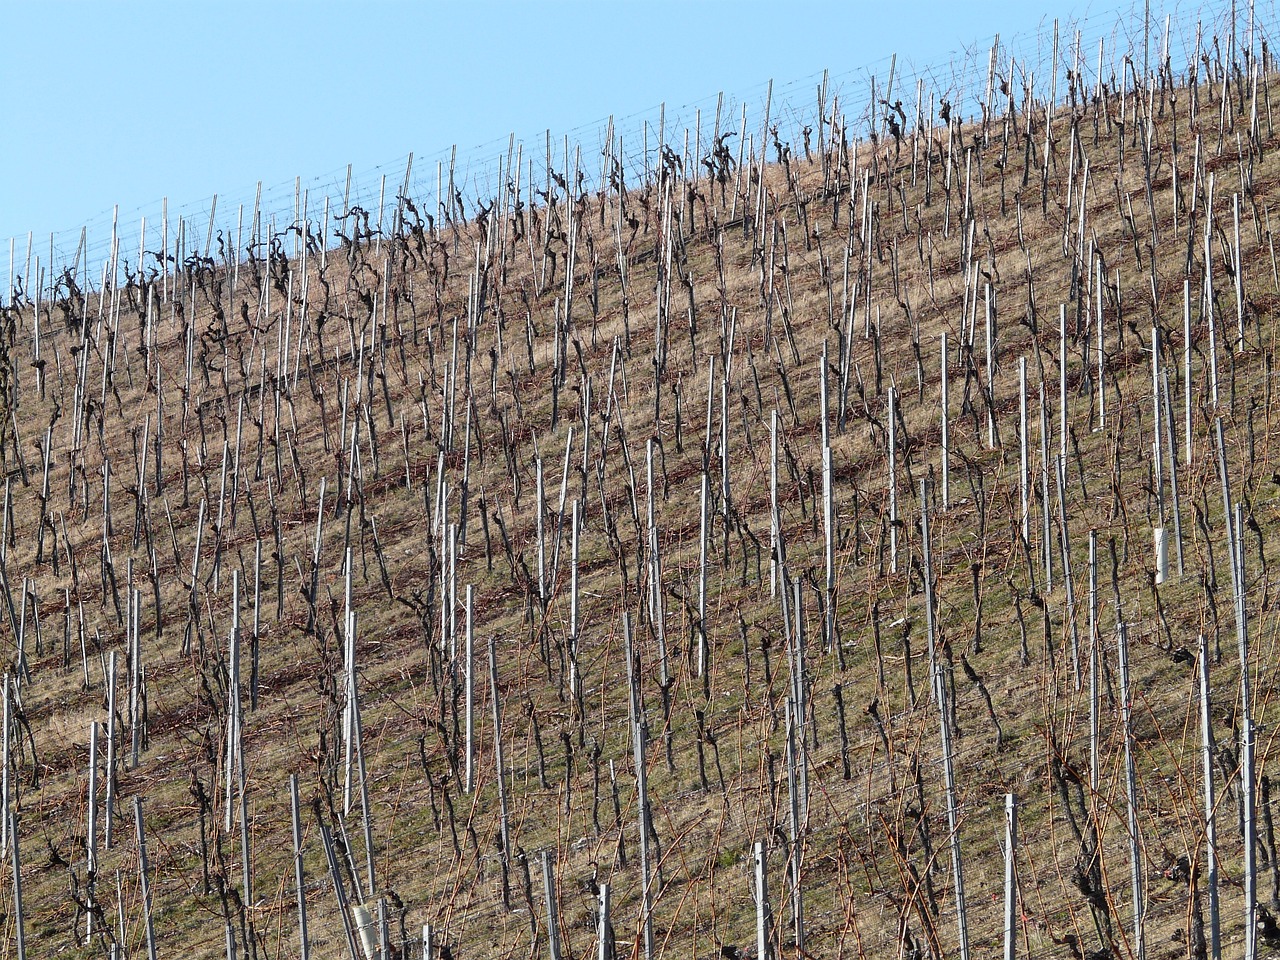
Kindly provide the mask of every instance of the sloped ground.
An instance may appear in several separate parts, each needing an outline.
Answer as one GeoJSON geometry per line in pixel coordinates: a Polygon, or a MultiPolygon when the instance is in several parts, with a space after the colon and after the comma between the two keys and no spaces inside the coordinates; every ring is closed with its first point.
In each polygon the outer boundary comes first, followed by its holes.
{"type": "MultiPolygon", "coordinates": [[[[14,610],[0,625],[17,682],[9,784],[19,826],[27,946],[78,957],[145,948],[133,798],[142,797],[157,953],[223,956],[228,936],[254,956],[299,955],[288,775],[297,774],[312,956],[348,950],[319,826],[332,832],[346,898],[386,897],[391,949],[417,951],[423,922],[460,957],[547,953],[542,852],[553,854],[564,954],[595,953],[593,878],[610,883],[618,955],[642,956],[640,840],[624,628],[628,616],[649,743],[646,768],[655,842],[652,911],[656,953],[694,957],[755,943],[752,844],[763,840],[781,955],[794,956],[786,699],[794,690],[794,582],[804,627],[806,815],[800,873],[810,956],[957,955],[959,941],[934,663],[947,693],[969,943],[976,954],[1000,949],[1005,793],[1019,797],[1019,949],[1037,957],[1135,953],[1117,623],[1126,623],[1147,956],[1194,956],[1208,918],[1195,638],[1209,637],[1224,947],[1239,952],[1243,917],[1239,673],[1215,423],[1221,417],[1232,499],[1240,501],[1258,788],[1258,899],[1274,904],[1278,868],[1270,811],[1276,485],[1272,424],[1277,288],[1268,206],[1277,186],[1266,64],[1255,94],[1247,82],[1156,86],[1149,135],[1141,98],[1076,94],[1046,135],[1043,109],[1018,111],[807,158],[796,144],[764,169],[726,167],[724,184],[664,175],[626,193],[525,203],[433,231],[407,207],[399,234],[351,239],[322,254],[211,264],[60,302],[10,311],[10,495],[4,567],[14,610]],[[111,849],[98,851],[95,934],[84,943],[90,724],[106,721],[107,655],[116,652],[118,770],[111,849]],[[1177,456],[1183,571],[1157,587],[1151,530],[1175,523],[1169,456],[1155,469],[1152,328],[1159,328],[1177,456]],[[244,791],[227,787],[233,576],[238,573],[244,791]],[[361,735],[345,730],[346,557],[349,548],[361,735]],[[821,382],[824,352],[831,456],[834,590],[825,581],[821,382]],[[473,592],[474,790],[465,789],[466,586],[473,592]],[[502,846],[488,650],[494,644],[511,849],[502,846]],[[777,499],[786,565],[771,574],[771,430],[776,410],[777,499]],[[139,724],[130,720],[129,584],[138,592],[139,724]],[[1022,535],[1019,363],[1026,358],[1029,515],[1022,535]],[[926,477],[936,636],[929,642],[920,495],[926,477]],[[573,504],[580,508],[577,632],[571,632],[573,504]],[[703,472],[707,475],[706,617],[699,618],[703,472]],[[1091,779],[1090,676],[1099,686],[1096,790],[1091,779]],[[1191,380],[1185,379],[1183,281],[1190,276],[1191,380]],[[358,757],[346,745],[362,746],[372,851],[366,851],[358,757]],[[949,406],[941,408],[941,337],[948,336],[949,406]],[[660,616],[651,590],[653,542],[660,558],[660,616]],[[1096,530],[1096,590],[1090,590],[1089,533],[1096,530]],[[950,431],[944,504],[942,419],[950,431]],[[891,471],[889,389],[897,390],[891,471]]],[[[98,790],[107,777],[106,728],[100,732],[98,790]]]]}

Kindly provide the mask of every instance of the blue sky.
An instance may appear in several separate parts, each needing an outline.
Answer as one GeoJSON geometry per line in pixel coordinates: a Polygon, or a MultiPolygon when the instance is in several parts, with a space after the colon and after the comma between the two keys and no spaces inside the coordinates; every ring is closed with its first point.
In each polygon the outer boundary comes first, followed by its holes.
{"type": "Polygon", "coordinates": [[[0,72],[6,94],[0,150],[0,244],[16,235],[21,258],[28,229],[47,247],[49,232],[110,223],[110,210],[119,203],[124,232],[136,230],[138,214],[167,195],[172,209],[204,203],[217,191],[225,202],[252,201],[255,181],[276,185],[323,175],[401,170],[409,151],[432,158],[456,142],[460,152],[505,150],[507,132],[596,130],[608,115],[656,114],[656,105],[713,102],[718,90],[743,100],[763,97],[765,80],[816,82],[824,67],[842,76],[884,74],[893,52],[917,65],[943,65],[965,49],[986,48],[995,33],[1045,41],[1055,17],[1113,25],[1119,0],[1038,8],[1009,0],[969,3],[910,0],[797,5],[749,0],[474,3],[328,2],[116,3],[0,0],[5,45],[0,72]]]}

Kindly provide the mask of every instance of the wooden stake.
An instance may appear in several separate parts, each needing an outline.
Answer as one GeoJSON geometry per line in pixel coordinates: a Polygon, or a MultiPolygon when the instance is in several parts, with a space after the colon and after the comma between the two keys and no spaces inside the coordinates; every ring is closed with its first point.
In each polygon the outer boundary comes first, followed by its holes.
{"type": "Polygon", "coordinates": [[[790,846],[788,861],[794,941],[798,955],[805,956],[805,931],[801,869],[804,843],[801,807],[802,803],[800,786],[798,780],[797,731],[803,743],[803,734],[797,715],[801,707],[788,697],[785,702],[786,752],[790,846]]]}
{"type": "MultiPolygon", "coordinates": [[[[91,723],[90,736],[90,749],[87,808],[86,869],[87,876],[96,876],[97,866],[97,799],[98,779],[97,775],[98,753],[98,724],[95,720],[91,723]]],[[[91,909],[87,911],[86,922],[85,939],[89,940],[93,934],[93,913],[91,909]]],[[[87,902],[90,907],[94,905],[94,883],[90,880],[87,884],[87,902]]]]}
{"type": "Polygon", "coordinates": [[[1224,503],[1224,520],[1227,535],[1228,557],[1231,567],[1240,669],[1240,770],[1241,792],[1240,801],[1244,846],[1244,910],[1245,960],[1255,960],[1257,951],[1256,848],[1254,784],[1254,735],[1251,705],[1252,696],[1248,658],[1249,642],[1246,612],[1242,538],[1242,508],[1231,500],[1223,424],[1221,417],[1215,419],[1219,473],[1224,503]]]}
{"type": "Polygon", "coordinates": [[[610,885],[606,882],[598,885],[598,895],[597,940],[598,945],[597,960],[615,960],[614,940],[611,919],[611,906],[610,885]]]}
{"type": "Polygon", "coordinates": [[[464,666],[465,769],[464,792],[471,793],[474,788],[474,761],[473,674],[474,659],[473,648],[473,584],[467,584],[465,591],[465,633],[464,666]]]}
{"type": "Polygon", "coordinates": [[[1016,858],[1017,842],[1017,799],[1013,793],[1006,793],[1005,798],[1005,870],[1004,893],[1004,960],[1016,960],[1017,936],[1018,902],[1016,858]]]}
{"type": "Polygon", "coordinates": [[[895,575],[898,571],[898,503],[896,479],[897,475],[897,417],[896,388],[890,387],[888,391],[888,429],[887,442],[889,519],[890,573],[895,575]]]}
{"type": "Polygon", "coordinates": [[[623,612],[624,644],[630,692],[630,715],[634,766],[637,783],[642,894],[641,899],[641,922],[645,960],[652,960],[655,946],[652,911],[652,854],[650,848],[651,826],[648,795],[647,764],[645,756],[647,737],[647,725],[643,718],[641,697],[632,644],[630,614],[623,612]]]}
{"type": "MultiPolygon", "coordinates": [[[[141,888],[144,926],[148,960],[157,960],[155,937],[153,925],[149,870],[142,811],[142,798],[135,795],[133,803],[139,861],[139,876],[141,888]]],[[[15,850],[15,865],[17,855],[15,850]]]]}
{"type": "Polygon", "coordinates": [[[105,820],[104,841],[107,850],[112,849],[113,835],[113,814],[116,785],[116,762],[117,758],[116,743],[116,651],[112,650],[108,655],[108,675],[107,679],[108,697],[106,794],[104,808],[105,820]]]}
{"type": "Polygon", "coordinates": [[[503,753],[501,722],[502,716],[502,701],[499,695],[497,662],[496,657],[496,638],[490,637],[488,645],[488,654],[490,689],[493,717],[494,758],[500,817],[500,831],[502,846],[501,855],[504,889],[504,899],[509,899],[508,879],[511,856],[511,844],[503,753]]]}
{"type": "Polygon", "coordinates": [[[554,877],[554,869],[551,851],[543,851],[541,859],[544,894],[547,912],[547,931],[549,947],[549,953],[551,960],[561,960],[562,956],[559,927],[558,908],[554,877]]]}
{"type": "Polygon", "coordinates": [[[1030,531],[1029,466],[1027,400],[1026,374],[1027,358],[1023,355],[1019,360],[1019,485],[1022,541],[1024,549],[1029,553],[1030,547],[1030,531]]]}
{"type": "Polygon", "coordinates": [[[1121,695],[1121,706],[1126,777],[1127,816],[1131,866],[1131,887],[1133,902],[1133,956],[1139,960],[1145,959],[1145,900],[1143,890],[1140,831],[1138,825],[1136,772],[1133,753],[1134,749],[1127,635],[1127,625],[1122,621],[1117,626],[1117,639],[1119,660],[1121,695]]]}
{"type": "Polygon", "coordinates": [[[1209,678],[1209,645],[1207,636],[1202,632],[1198,638],[1198,680],[1201,727],[1202,784],[1204,805],[1206,870],[1209,902],[1210,960],[1221,960],[1218,852],[1217,847],[1216,808],[1217,804],[1214,780],[1214,772],[1216,749],[1212,725],[1209,678]]]}
{"type": "Polygon", "coordinates": [[[300,953],[302,960],[309,960],[310,952],[307,921],[305,881],[302,852],[302,835],[298,783],[297,774],[291,774],[289,780],[291,807],[291,818],[294,859],[294,874],[298,913],[300,953]]]}
{"type": "Polygon", "coordinates": [[[775,956],[772,931],[773,923],[768,890],[767,864],[764,841],[755,841],[753,852],[755,881],[756,919],[756,939],[757,947],[756,956],[761,960],[772,960],[775,956]]]}
{"type": "MultiPolygon", "coordinates": [[[[25,960],[25,926],[23,904],[23,895],[21,875],[21,861],[19,849],[17,824],[19,819],[15,809],[6,808],[6,820],[8,824],[12,873],[14,906],[14,914],[13,918],[18,960],[25,960]]],[[[149,904],[147,910],[148,944],[149,960],[155,960],[154,946],[150,931],[149,904]]],[[[145,851],[142,859],[145,864],[145,851]]],[[[144,897],[146,888],[144,879],[144,897]]],[[[140,800],[134,801],[140,804],[140,800]]]]}
{"type": "Polygon", "coordinates": [[[931,655],[931,675],[934,697],[939,709],[940,727],[947,808],[948,830],[956,904],[960,959],[969,960],[969,949],[963,868],[958,830],[958,817],[951,737],[951,720],[946,683],[940,661],[934,653],[933,577],[928,514],[928,481],[924,479],[921,483],[921,511],[925,595],[931,655]]]}
{"type": "Polygon", "coordinates": [[[949,509],[949,456],[950,452],[949,435],[949,394],[948,371],[948,334],[944,331],[941,335],[940,364],[941,390],[941,469],[942,505],[944,510],[949,509]]]}

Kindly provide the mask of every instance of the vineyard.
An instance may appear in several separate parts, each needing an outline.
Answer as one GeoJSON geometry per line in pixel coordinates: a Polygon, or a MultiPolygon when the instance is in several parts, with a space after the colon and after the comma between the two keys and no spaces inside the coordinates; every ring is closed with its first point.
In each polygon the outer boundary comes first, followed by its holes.
{"type": "Polygon", "coordinates": [[[1280,81],[1264,24],[1231,9],[1188,20],[1185,59],[1169,44],[1171,22],[1129,24],[1147,46],[1091,49],[1064,31],[1042,73],[995,43],[975,93],[906,85],[890,71],[856,107],[825,82],[781,125],[770,92],[753,123],[719,108],[679,135],[664,122],[637,162],[610,130],[599,158],[568,143],[513,144],[484,196],[449,178],[429,200],[389,186],[374,210],[346,198],[307,205],[286,225],[255,208],[234,227],[143,225],[136,252],[117,228],[101,264],[83,240],[73,257],[18,269],[0,308],[0,647],[3,651],[0,849],[8,881],[0,943],[6,957],[400,958],[919,957],[1207,958],[1280,954],[1280,858],[1273,821],[1280,544],[1280,397],[1275,392],[1280,285],[1269,207],[1280,187],[1270,88],[1280,81]]]}

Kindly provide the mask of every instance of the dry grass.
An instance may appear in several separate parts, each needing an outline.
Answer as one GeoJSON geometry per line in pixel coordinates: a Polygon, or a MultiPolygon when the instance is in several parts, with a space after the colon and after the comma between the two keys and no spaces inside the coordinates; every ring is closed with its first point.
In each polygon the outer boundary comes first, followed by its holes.
{"type": "MultiPolygon", "coordinates": [[[[664,264],[659,191],[626,198],[640,225],[629,250],[626,306],[614,256],[617,197],[589,199],[580,233],[567,377],[553,424],[551,377],[565,243],[555,240],[557,281],[541,290],[542,246],[524,239],[489,262],[484,310],[467,345],[468,277],[476,270],[474,225],[447,228],[429,262],[349,266],[335,250],[326,277],[334,293],[322,338],[318,270],[311,270],[297,390],[275,394],[283,299],[273,290],[267,315],[241,267],[241,298],[260,332],[245,328],[233,303],[230,341],[205,343],[211,299],[199,290],[183,316],[158,306],[154,349],[144,359],[139,319],[126,292],[117,327],[89,299],[90,337],[59,331],[42,342],[47,390],[43,398],[29,368],[33,324],[29,309],[18,316],[21,402],[16,414],[30,485],[12,460],[15,537],[5,561],[13,589],[31,576],[43,638],[20,707],[34,732],[38,785],[25,755],[15,761],[28,940],[97,956],[103,943],[77,945],[69,870],[83,883],[89,722],[104,719],[103,651],[121,651],[124,629],[101,582],[102,464],[112,464],[110,547],[121,591],[128,563],[140,591],[150,742],[137,769],[121,771],[115,847],[102,855],[97,891],[113,929],[119,914],[132,953],[143,933],[130,809],[135,794],[145,797],[156,931],[164,954],[221,955],[223,904],[204,890],[193,776],[215,797],[214,823],[221,822],[231,570],[242,571],[242,624],[251,621],[255,545],[262,541],[258,709],[244,714],[254,898],[245,911],[264,956],[297,955],[287,774],[301,779],[313,956],[346,951],[310,799],[332,792],[340,809],[343,531],[351,530],[358,667],[378,888],[403,902],[409,935],[429,921],[464,956],[515,956],[529,951],[531,933],[519,860],[511,865],[513,913],[503,908],[486,643],[496,637],[513,845],[531,866],[534,914],[543,927],[539,854],[554,850],[561,887],[561,924],[569,955],[592,950],[591,906],[581,884],[593,866],[612,883],[619,951],[636,956],[638,933],[637,822],[621,614],[634,622],[650,730],[650,788],[665,885],[655,899],[657,940],[666,956],[715,956],[720,944],[752,942],[751,843],[766,839],[781,940],[788,941],[784,738],[779,721],[790,678],[777,599],[769,597],[769,424],[775,406],[780,422],[779,496],[790,571],[821,579],[820,349],[827,343],[835,364],[847,229],[855,233],[849,286],[868,260],[844,178],[837,227],[817,163],[767,167],[763,263],[772,264],[776,300],[763,305],[761,259],[705,182],[681,225],[664,372],[653,369],[658,266],[664,264]],[[467,545],[460,553],[456,582],[473,585],[477,664],[477,791],[462,795],[447,758],[454,716],[448,670],[438,662],[441,534],[433,523],[439,433],[455,324],[460,331],[455,446],[446,455],[449,521],[457,521],[468,388],[473,420],[467,545]],[[583,387],[590,382],[592,468],[568,473],[568,504],[583,496],[580,661],[584,714],[559,695],[569,626],[567,516],[556,592],[528,618],[523,575],[512,576],[493,513],[536,578],[534,457],[540,455],[547,483],[548,530],[558,523],[559,482],[570,426],[581,461],[583,387]],[[726,459],[738,520],[761,542],[760,565],[717,515],[711,540],[708,699],[693,668],[708,358],[722,355],[722,311],[736,310],[727,448],[708,452],[713,488],[726,459]],[[656,644],[644,614],[645,440],[658,437],[667,466],[655,484],[673,685],[667,763],[656,644]],[[49,511],[56,522],[60,568],[35,563],[41,468],[37,441],[52,422],[49,511]],[[152,449],[141,537],[133,544],[133,493],[144,421],[164,423],[163,491],[152,449]],[[337,439],[342,392],[360,395],[359,490],[337,482],[351,447],[337,439]],[[327,477],[317,629],[308,631],[307,593],[321,477],[327,477]],[[202,498],[209,505],[196,590],[200,638],[183,654],[191,562],[202,498]],[[87,349],[91,404],[83,444],[72,449],[76,356],[87,349]],[[714,733],[725,790],[707,742],[709,790],[698,774],[696,710],[714,733]],[[602,421],[615,339],[623,346],[601,482],[602,421]],[[617,774],[627,867],[619,863],[608,762],[617,774]],[[412,599],[437,583],[429,644],[412,599]],[[606,502],[632,582],[624,588],[601,509],[606,502]],[[183,424],[187,324],[194,330],[195,373],[183,424]],[[89,689],[83,686],[76,603],[85,604],[89,689]],[[64,666],[62,598],[71,590],[71,666],[64,666]],[[681,276],[693,281],[697,331],[690,334],[681,276]],[[492,569],[478,513],[481,491],[491,515],[492,569]],[[601,760],[597,831],[590,760],[594,745],[601,760]],[[548,785],[541,785],[531,714],[544,743],[548,785]],[[102,357],[115,344],[115,368],[102,400],[102,357]],[[283,592],[277,590],[273,513],[279,519],[283,592]],[[503,449],[503,427],[512,435],[518,496],[503,449]],[[392,594],[383,588],[373,540],[375,522],[392,594]],[[722,224],[723,290],[710,223],[722,224]],[[597,311],[587,264],[593,247],[599,262],[597,311]],[[568,778],[561,733],[575,745],[568,778]],[[361,292],[380,296],[372,322],[361,292]],[[214,529],[225,471],[225,517],[214,529]]],[[[822,650],[816,592],[806,587],[814,744],[805,847],[807,949],[814,956],[896,956],[903,897],[912,869],[934,885],[940,914],[905,921],[922,944],[930,924],[947,956],[956,950],[937,715],[930,701],[919,561],[919,480],[940,470],[939,335],[962,336],[962,154],[949,204],[935,154],[932,202],[924,207],[924,145],[912,180],[911,143],[881,145],[869,200],[876,206],[871,296],[862,288],[849,349],[857,372],[843,429],[831,418],[839,540],[835,599],[844,662],[822,650]],[[879,557],[888,508],[884,390],[897,383],[905,434],[900,453],[897,575],[879,557]],[[844,780],[832,687],[841,683],[846,707],[851,778],[844,780]],[[877,701],[888,756],[866,707],[877,701]],[[876,339],[863,339],[864,310],[879,325],[876,339]]],[[[1107,302],[1108,423],[1101,430],[1083,371],[1097,361],[1072,337],[1066,508],[1080,637],[1087,639],[1087,532],[1098,531],[1102,644],[1114,672],[1117,619],[1129,622],[1151,956],[1187,956],[1186,886],[1160,876],[1182,854],[1202,863],[1197,708],[1190,667],[1174,657],[1201,629],[1216,637],[1227,655],[1213,668],[1217,734],[1229,746],[1237,667],[1211,417],[1222,416],[1236,494],[1262,533],[1246,536],[1260,774],[1271,771],[1276,621],[1257,543],[1274,565],[1274,302],[1266,223],[1241,210],[1246,286],[1256,319],[1242,351],[1219,341],[1223,403],[1207,397],[1207,330],[1196,309],[1195,446],[1180,472],[1186,576],[1159,589],[1169,633],[1158,620],[1149,578],[1151,383],[1145,346],[1153,319],[1165,327],[1175,408],[1181,383],[1181,281],[1188,218],[1162,177],[1153,198],[1160,239],[1154,276],[1139,152],[1090,112],[1080,122],[1090,164],[1086,235],[1120,275],[1123,316],[1107,302]],[[1138,236],[1116,208],[1128,193],[1138,236]],[[1211,542],[1204,541],[1190,504],[1201,504],[1211,542]]],[[[931,511],[940,645],[957,661],[963,651],[990,689],[1002,730],[1002,751],[975,686],[956,665],[956,763],[970,928],[975,954],[999,948],[1003,793],[1022,801],[1020,878],[1023,949],[1035,956],[1069,956],[1069,933],[1090,949],[1100,946],[1087,904],[1070,879],[1079,848],[1052,777],[1055,758],[1085,775],[1084,799],[1096,813],[1114,937],[1128,951],[1129,894],[1120,718],[1110,674],[1103,711],[1102,782],[1088,797],[1088,692],[1074,686],[1060,554],[1054,541],[1055,589],[1036,602],[1018,537],[1017,357],[1027,356],[1037,479],[1042,370],[1051,431],[1057,431],[1057,304],[1071,300],[1072,258],[1063,254],[1068,117],[1057,119],[1045,215],[1034,175],[1020,196],[1021,147],[1002,166],[1000,128],[960,130],[956,142],[979,147],[972,172],[976,265],[992,277],[1001,364],[991,385],[1002,445],[987,449],[980,303],[976,383],[951,358],[952,509],[931,511]],[[981,594],[981,650],[973,649],[975,567],[981,594]],[[1026,321],[1030,262],[1038,333],[1026,321]],[[1016,595],[1031,662],[1022,665],[1016,595]]],[[[1240,119],[1216,152],[1218,109],[1201,90],[1205,164],[1216,169],[1215,217],[1230,237],[1229,194],[1242,188],[1234,149],[1240,119]]],[[[1232,799],[1219,814],[1227,943],[1239,939],[1241,856],[1232,799]]],[[[1174,112],[1184,190],[1189,174],[1187,97],[1161,116],[1154,151],[1168,171],[1174,112]]],[[[1276,188],[1274,140],[1251,162],[1256,209],[1264,214],[1276,188]]],[[[211,869],[240,888],[238,828],[220,839],[211,869]]],[[[364,871],[358,799],[345,822],[353,859],[364,871]]],[[[1032,498],[1032,558],[1041,556],[1040,508],[1032,498]]],[[[1235,309],[1215,244],[1221,305],[1235,309]]],[[[291,336],[303,309],[296,278],[291,336]]]]}

